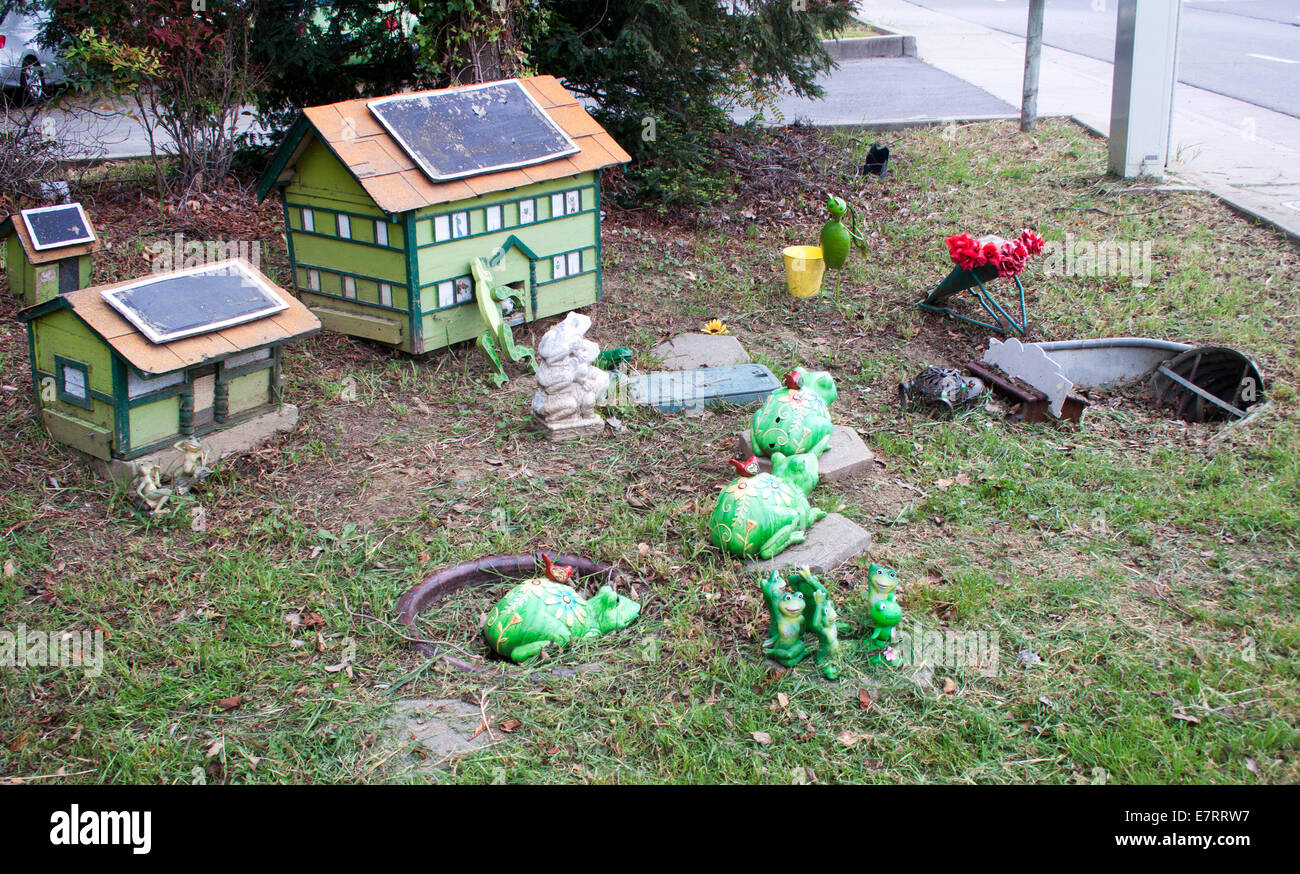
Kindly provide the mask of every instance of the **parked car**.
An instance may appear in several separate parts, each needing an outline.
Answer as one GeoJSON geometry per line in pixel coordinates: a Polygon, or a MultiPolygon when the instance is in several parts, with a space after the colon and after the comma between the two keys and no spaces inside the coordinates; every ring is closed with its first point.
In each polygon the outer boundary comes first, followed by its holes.
{"type": "Polygon", "coordinates": [[[24,100],[29,103],[40,102],[46,97],[46,87],[62,80],[65,75],[53,52],[37,44],[40,32],[48,20],[48,12],[39,10],[28,13],[16,11],[16,0],[0,0],[0,87],[19,89],[24,100]]]}

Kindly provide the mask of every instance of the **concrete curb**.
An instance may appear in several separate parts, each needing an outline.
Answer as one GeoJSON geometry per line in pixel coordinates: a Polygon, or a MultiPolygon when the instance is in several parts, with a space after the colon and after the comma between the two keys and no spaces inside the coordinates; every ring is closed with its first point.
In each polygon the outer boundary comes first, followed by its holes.
{"type": "Polygon", "coordinates": [[[917,57],[916,40],[914,36],[899,34],[889,34],[880,36],[822,40],[822,46],[834,60],[848,60],[887,57],[917,57]]]}

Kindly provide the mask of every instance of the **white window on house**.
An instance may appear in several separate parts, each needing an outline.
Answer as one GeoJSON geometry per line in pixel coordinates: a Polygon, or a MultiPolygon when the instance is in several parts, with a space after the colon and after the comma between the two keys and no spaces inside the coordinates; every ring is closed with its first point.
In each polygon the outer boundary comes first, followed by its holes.
{"type": "Polygon", "coordinates": [[[456,293],[455,294],[455,300],[457,304],[469,302],[473,299],[473,292],[472,281],[470,277],[466,276],[455,280],[456,293]]]}
{"type": "MultiPolygon", "coordinates": [[[[149,378],[138,376],[128,369],[128,398],[133,399],[185,382],[184,370],[149,378]]],[[[224,366],[228,368],[239,366],[238,364],[230,364],[232,360],[242,357],[251,353],[242,353],[227,359],[224,366]]],[[[259,350],[265,353],[269,355],[269,350],[259,350]]]]}
{"type": "Polygon", "coordinates": [[[315,230],[314,223],[314,215],[313,210],[306,208],[301,208],[301,221],[302,229],[309,232],[315,230]]]}
{"type": "Polygon", "coordinates": [[[565,255],[558,255],[553,257],[553,267],[552,271],[554,279],[564,278],[567,274],[566,269],[567,263],[565,255]]]}
{"type": "Polygon", "coordinates": [[[354,276],[342,276],[342,288],[344,297],[351,299],[356,299],[357,295],[356,288],[356,281],[354,276]]]}
{"type": "Polygon", "coordinates": [[[390,283],[380,281],[378,290],[379,302],[382,306],[392,306],[392,287],[390,283]]]}
{"type": "Polygon", "coordinates": [[[502,215],[502,207],[499,205],[494,205],[486,208],[485,226],[487,231],[493,231],[500,230],[503,224],[502,215]]]}
{"type": "Polygon", "coordinates": [[[387,223],[381,219],[374,222],[374,233],[376,245],[387,246],[389,242],[388,237],[388,232],[387,223]]]}
{"type": "Polygon", "coordinates": [[[223,368],[229,370],[235,369],[253,363],[266,360],[271,357],[271,349],[267,348],[259,349],[235,354],[229,357],[222,362],[223,368]]]}
{"type": "Polygon", "coordinates": [[[567,254],[567,275],[576,275],[582,272],[582,260],[580,251],[575,251],[567,254]]]}
{"type": "Polygon", "coordinates": [[[529,224],[535,221],[535,211],[536,201],[533,199],[527,199],[519,202],[518,206],[519,212],[519,224],[529,224]]]}
{"type": "Polygon", "coordinates": [[[442,242],[451,239],[451,218],[447,215],[442,215],[434,218],[434,242],[442,242]]]}
{"type": "Polygon", "coordinates": [[[564,215],[564,193],[556,193],[551,196],[551,217],[556,218],[564,215]]]}
{"type": "Polygon", "coordinates": [[[455,304],[455,286],[454,282],[447,280],[437,284],[438,304],[439,308],[449,307],[455,304]]]}
{"type": "Polygon", "coordinates": [[[452,238],[461,238],[469,235],[469,212],[459,212],[452,215],[452,238]]]}
{"type": "Polygon", "coordinates": [[[60,366],[61,392],[70,398],[83,401],[88,400],[87,377],[87,372],[84,367],[65,363],[60,366]]]}
{"type": "Polygon", "coordinates": [[[321,290],[320,275],[319,270],[309,269],[307,271],[308,286],[310,290],[317,291],[321,290]]]}
{"type": "Polygon", "coordinates": [[[566,214],[575,214],[581,212],[581,199],[579,190],[573,190],[565,193],[565,210],[566,214]]]}
{"type": "Polygon", "coordinates": [[[339,238],[351,239],[351,231],[350,216],[343,214],[336,214],[337,231],[339,238]]]}

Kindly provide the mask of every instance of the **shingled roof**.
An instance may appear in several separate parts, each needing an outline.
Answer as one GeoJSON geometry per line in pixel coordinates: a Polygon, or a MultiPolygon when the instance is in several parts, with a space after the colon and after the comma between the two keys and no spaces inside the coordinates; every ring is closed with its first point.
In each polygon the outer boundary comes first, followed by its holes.
{"type": "Polygon", "coordinates": [[[296,298],[267,279],[277,295],[288,304],[288,309],[254,321],[160,344],[153,343],[106,302],[99,292],[137,283],[137,279],[73,291],[20,311],[17,317],[23,321],[30,321],[57,309],[68,309],[139,371],[146,374],[159,375],[262,346],[302,338],[318,332],[321,326],[317,317],[296,298]]]}
{"type": "Polygon", "coordinates": [[[366,98],[304,109],[280,147],[259,184],[258,199],[264,199],[274,186],[290,182],[296,161],[310,141],[309,133],[324,141],[384,213],[395,214],[600,169],[630,161],[630,157],[554,76],[543,75],[518,79],[549,116],[581,149],[575,154],[520,168],[495,171],[444,182],[435,182],[425,175],[369,111],[366,98]]]}

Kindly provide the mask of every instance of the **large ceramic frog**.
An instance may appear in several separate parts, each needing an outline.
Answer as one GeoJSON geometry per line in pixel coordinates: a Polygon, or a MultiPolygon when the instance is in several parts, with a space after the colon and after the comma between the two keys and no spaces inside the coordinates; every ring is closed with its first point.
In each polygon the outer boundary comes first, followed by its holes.
{"type": "Polygon", "coordinates": [[[826,515],[825,511],[811,507],[806,497],[818,481],[817,457],[811,454],[786,455],[777,451],[772,457],[772,474],[760,472],[756,458],[752,456],[744,461],[731,461],[741,475],[722,490],[710,518],[711,540],[717,547],[738,557],[769,559],[791,545],[804,542],[808,528],[826,515]]]}
{"type": "Polygon", "coordinates": [[[838,398],[835,383],[829,373],[798,368],[785,375],[785,388],[772,392],[752,417],[750,433],[752,450],[759,455],[770,456],[778,452],[790,455],[805,453],[819,455],[829,447],[833,428],[828,406],[838,398]]]}
{"type": "Polygon", "coordinates": [[[591,598],[584,601],[573,588],[565,584],[572,575],[573,568],[566,565],[556,566],[543,554],[548,579],[538,578],[526,580],[509,591],[487,615],[483,624],[483,633],[490,647],[501,655],[521,663],[538,655],[546,648],[561,649],[577,638],[598,636],[611,631],[627,627],[639,615],[640,605],[604,586],[591,598]]]}

